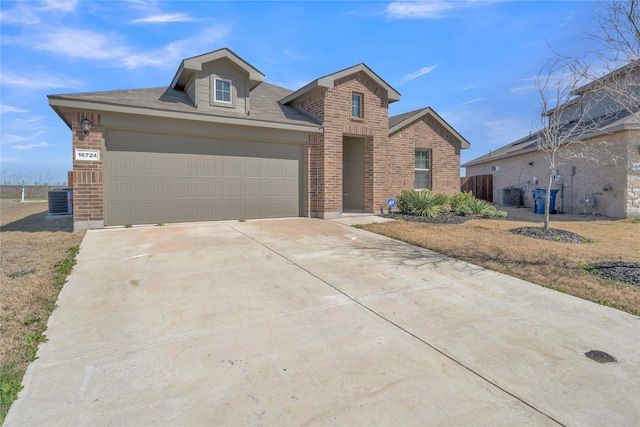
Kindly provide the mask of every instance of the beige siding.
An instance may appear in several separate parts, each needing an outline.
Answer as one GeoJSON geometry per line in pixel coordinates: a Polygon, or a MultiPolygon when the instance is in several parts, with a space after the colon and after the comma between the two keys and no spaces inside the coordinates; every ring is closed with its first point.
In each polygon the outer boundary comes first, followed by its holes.
{"type": "Polygon", "coordinates": [[[193,79],[185,86],[185,91],[196,107],[198,106],[195,89],[196,85],[196,81],[197,80],[193,79]]]}
{"type": "MultiPolygon", "coordinates": [[[[573,144],[564,150],[556,162],[556,168],[563,178],[561,183],[554,183],[551,189],[558,189],[556,208],[565,212],[595,214],[616,218],[623,218],[627,216],[627,206],[637,204],[640,208],[640,201],[633,199],[633,183],[640,178],[640,173],[632,173],[632,162],[629,157],[635,145],[632,141],[634,137],[631,132],[621,133],[596,138],[586,143],[573,144]],[[595,200],[595,206],[588,206],[581,202],[587,197],[595,200]],[[571,166],[575,167],[575,176],[570,175],[571,166]]],[[[502,204],[503,189],[514,186],[524,189],[526,207],[533,207],[532,189],[546,188],[550,173],[549,164],[541,152],[532,152],[503,159],[499,159],[466,168],[466,176],[493,174],[494,202],[502,204]],[[499,170],[492,171],[492,166],[498,166],[499,170]]],[[[640,196],[640,189],[636,190],[640,196]]]]}
{"type": "Polygon", "coordinates": [[[203,70],[198,75],[196,86],[197,105],[199,109],[212,110],[223,110],[227,111],[232,110],[237,113],[245,115],[248,110],[248,102],[249,94],[247,73],[227,59],[221,59],[203,65],[203,70]],[[220,78],[232,81],[232,104],[214,103],[214,78],[220,78]]]}

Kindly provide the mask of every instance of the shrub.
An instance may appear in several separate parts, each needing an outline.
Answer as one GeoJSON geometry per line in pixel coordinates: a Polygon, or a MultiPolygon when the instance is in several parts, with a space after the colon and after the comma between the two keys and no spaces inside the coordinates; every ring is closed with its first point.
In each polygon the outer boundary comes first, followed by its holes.
{"type": "Polygon", "coordinates": [[[484,200],[476,199],[470,191],[458,193],[450,197],[443,194],[435,194],[428,190],[421,191],[407,190],[403,190],[398,199],[398,207],[402,213],[420,216],[431,217],[436,217],[452,210],[456,215],[463,216],[476,215],[488,218],[506,218],[507,212],[498,210],[490,203],[484,200]]]}
{"type": "MultiPolygon", "coordinates": [[[[464,192],[458,193],[450,197],[449,202],[451,210],[457,214],[460,215],[458,212],[466,212],[468,211],[464,208],[468,208],[470,204],[475,198],[472,192],[468,191],[469,192],[464,192]]],[[[465,215],[465,213],[461,214],[465,215]]]]}
{"type": "Polygon", "coordinates": [[[488,202],[484,200],[474,198],[473,200],[469,202],[468,206],[473,214],[483,216],[490,215],[492,209],[495,210],[495,208],[488,202]]]}
{"type": "Polygon", "coordinates": [[[427,190],[417,192],[419,191],[404,190],[399,198],[398,207],[402,212],[420,216],[432,217],[436,217],[444,213],[448,210],[448,196],[441,194],[434,194],[427,190]]]}
{"type": "Polygon", "coordinates": [[[463,216],[468,216],[473,214],[473,213],[470,207],[465,205],[462,205],[453,210],[456,215],[463,216]]]}

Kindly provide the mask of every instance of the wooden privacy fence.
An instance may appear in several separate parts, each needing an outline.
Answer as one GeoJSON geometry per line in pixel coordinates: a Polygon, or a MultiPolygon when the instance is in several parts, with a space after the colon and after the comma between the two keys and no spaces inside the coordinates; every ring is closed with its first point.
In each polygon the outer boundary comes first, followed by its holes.
{"type": "Polygon", "coordinates": [[[475,175],[477,176],[461,177],[461,191],[464,192],[471,191],[476,198],[485,200],[493,203],[493,175],[475,175]]]}

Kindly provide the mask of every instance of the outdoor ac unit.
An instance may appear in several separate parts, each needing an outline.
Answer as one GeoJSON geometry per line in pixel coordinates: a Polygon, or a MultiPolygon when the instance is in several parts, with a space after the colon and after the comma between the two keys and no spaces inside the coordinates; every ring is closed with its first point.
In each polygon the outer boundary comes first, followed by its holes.
{"type": "Polygon", "coordinates": [[[64,215],[73,213],[73,189],[56,189],[48,191],[48,197],[49,215],[64,215]]]}

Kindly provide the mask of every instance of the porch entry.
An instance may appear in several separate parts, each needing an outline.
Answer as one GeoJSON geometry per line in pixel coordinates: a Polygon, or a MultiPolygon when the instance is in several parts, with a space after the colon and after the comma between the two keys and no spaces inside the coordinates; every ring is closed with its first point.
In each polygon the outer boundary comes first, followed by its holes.
{"type": "Polygon", "coordinates": [[[343,136],[343,212],[365,212],[365,139],[356,137],[343,136]]]}

